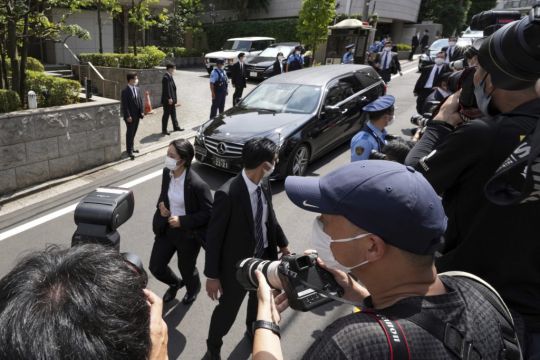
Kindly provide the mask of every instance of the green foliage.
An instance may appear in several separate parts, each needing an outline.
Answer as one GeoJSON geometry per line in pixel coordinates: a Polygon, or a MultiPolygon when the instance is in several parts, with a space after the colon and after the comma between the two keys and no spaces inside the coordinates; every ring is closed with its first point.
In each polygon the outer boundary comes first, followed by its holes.
{"type": "Polygon", "coordinates": [[[136,56],[133,54],[101,53],[82,53],[79,57],[82,62],[91,62],[94,66],[117,67],[135,69],[149,69],[159,65],[165,58],[165,53],[154,46],[148,46],[140,49],[140,53],[136,56]]]}
{"type": "Polygon", "coordinates": [[[52,76],[41,72],[27,71],[26,80],[26,87],[28,91],[32,90],[36,93],[38,100],[38,107],[42,107],[59,106],[77,103],[79,99],[80,84],[76,81],[52,76]]]}
{"type": "Polygon", "coordinates": [[[258,35],[259,36],[266,36],[275,38],[277,42],[291,42],[298,41],[296,30],[298,19],[292,19],[253,21],[243,21],[214,24],[208,24],[204,26],[204,30],[207,36],[209,50],[214,51],[220,49],[228,38],[235,37],[241,37],[258,35]]]}
{"type": "Polygon", "coordinates": [[[201,57],[206,51],[207,50],[195,49],[187,49],[183,47],[160,47],[159,49],[169,56],[172,54],[173,57],[201,57]]]}
{"type": "Polygon", "coordinates": [[[10,90],[0,89],[0,113],[4,113],[13,111],[17,110],[21,108],[21,104],[19,96],[17,92],[10,90]]]}
{"type": "Polygon", "coordinates": [[[396,46],[398,51],[411,51],[412,48],[411,45],[402,43],[398,43],[396,46]]]}
{"type": "Polygon", "coordinates": [[[443,36],[446,37],[458,33],[465,27],[465,23],[468,11],[471,5],[471,0],[458,0],[450,2],[446,0],[422,0],[418,22],[426,20],[430,20],[443,25],[443,36]]]}
{"type": "Polygon", "coordinates": [[[162,30],[163,37],[161,38],[163,44],[173,46],[178,46],[184,44],[184,39],[186,31],[191,31],[195,34],[201,32],[202,24],[200,15],[204,12],[204,7],[202,4],[201,0],[173,0],[174,2],[171,13],[166,16],[163,22],[158,25],[162,30]]]}
{"type": "Polygon", "coordinates": [[[472,0],[471,6],[468,12],[467,16],[466,25],[470,24],[472,17],[473,16],[480,12],[492,9],[496,6],[497,0],[472,0]]]}
{"type": "MultiPolygon", "coordinates": [[[[28,57],[27,60],[27,70],[35,71],[40,72],[44,72],[45,70],[43,64],[37,59],[32,57],[28,57]]],[[[8,72],[9,75],[11,71],[11,60],[8,58],[6,58],[6,65],[8,72]]],[[[20,65],[20,60],[19,63],[20,65]]]]}
{"type": "Polygon", "coordinates": [[[309,47],[313,51],[315,51],[318,45],[328,37],[328,25],[335,16],[335,0],[303,0],[302,7],[300,11],[297,29],[298,35],[302,43],[309,47]]]}

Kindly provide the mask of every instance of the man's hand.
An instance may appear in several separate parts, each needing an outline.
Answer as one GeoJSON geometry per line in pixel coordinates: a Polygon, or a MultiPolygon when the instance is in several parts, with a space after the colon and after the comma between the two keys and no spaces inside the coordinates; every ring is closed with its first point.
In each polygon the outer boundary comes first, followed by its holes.
{"type": "Polygon", "coordinates": [[[150,315],[150,333],[151,347],[148,359],[151,360],[168,360],[167,343],[168,345],[168,332],[167,325],[162,317],[163,307],[162,299],[148,289],[143,290],[146,296],[149,307],[150,315]]]}
{"type": "Polygon", "coordinates": [[[169,99],[168,100],[169,105],[173,105],[173,99],[171,98],[169,99]]]}
{"type": "Polygon", "coordinates": [[[132,117],[128,117],[127,120],[128,123],[132,123],[133,119],[132,121],[132,117]]]}
{"type": "Polygon", "coordinates": [[[169,226],[172,228],[180,228],[181,224],[180,225],[180,220],[178,216],[170,216],[168,220],[169,226]]]}
{"type": "Polygon", "coordinates": [[[459,98],[461,93],[461,89],[455,93],[448,98],[446,100],[441,107],[439,112],[433,120],[443,121],[455,127],[459,126],[463,122],[459,112],[460,105],[459,104],[459,98]]]}
{"type": "Polygon", "coordinates": [[[213,300],[219,300],[219,296],[223,295],[223,290],[219,279],[207,279],[206,284],[206,290],[209,297],[213,300]]]}
{"type": "Polygon", "coordinates": [[[164,217],[168,217],[170,216],[170,212],[166,207],[163,201],[159,203],[159,208],[161,216],[164,217]]]}
{"type": "Polygon", "coordinates": [[[365,288],[356,281],[349,275],[343,271],[334,268],[328,267],[325,265],[324,261],[319,258],[317,258],[318,265],[324,269],[330,272],[334,277],[336,281],[344,290],[344,295],[341,297],[347,300],[360,303],[367,297],[370,295],[366,288],[365,288]]]}
{"type": "Polygon", "coordinates": [[[214,100],[216,96],[215,93],[212,93],[212,99],[214,100]]]}
{"type": "Polygon", "coordinates": [[[291,252],[287,246],[283,247],[281,247],[279,252],[281,253],[281,257],[286,256],[291,254],[291,252]]]}
{"type": "MultiPolygon", "coordinates": [[[[274,298],[281,293],[277,290],[272,290],[268,284],[264,275],[258,270],[255,271],[259,286],[257,290],[258,303],[258,307],[257,320],[262,320],[274,322],[275,324],[279,324],[280,320],[280,312],[277,307],[274,298]]],[[[283,307],[283,303],[279,304],[283,307]]]]}

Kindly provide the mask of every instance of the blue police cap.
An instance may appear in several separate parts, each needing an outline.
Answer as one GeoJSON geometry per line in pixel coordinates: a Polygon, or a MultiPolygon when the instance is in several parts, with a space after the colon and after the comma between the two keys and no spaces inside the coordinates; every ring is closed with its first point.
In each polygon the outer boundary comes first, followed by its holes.
{"type": "Polygon", "coordinates": [[[395,97],[391,95],[385,95],[383,96],[382,96],[365,106],[364,106],[362,110],[366,112],[376,112],[385,110],[389,108],[394,105],[395,101],[395,97]]]}
{"type": "Polygon", "coordinates": [[[350,44],[348,45],[344,48],[349,49],[354,47],[354,44],[350,44]]]}
{"type": "Polygon", "coordinates": [[[217,59],[216,62],[217,65],[221,65],[225,64],[225,60],[223,59],[217,59]]]}
{"type": "Polygon", "coordinates": [[[350,163],[322,177],[308,177],[288,176],[285,182],[285,190],[291,201],[305,210],[325,214],[342,215],[355,225],[382,238],[388,244],[409,252],[423,255],[432,254],[441,248],[447,221],[440,198],[426,179],[418,172],[411,167],[407,167],[396,162],[380,160],[367,160],[350,163]]]}

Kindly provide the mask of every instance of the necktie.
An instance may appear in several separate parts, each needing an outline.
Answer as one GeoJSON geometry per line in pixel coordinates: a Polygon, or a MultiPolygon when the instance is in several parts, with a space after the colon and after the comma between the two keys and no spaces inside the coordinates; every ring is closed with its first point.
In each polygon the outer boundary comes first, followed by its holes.
{"type": "Polygon", "coordinates": [[[257,197],[257,205],[255,221],[255,236],[256,240],[255,253],[254,252],[255,257],[259,257],[263,255],[264,249],[264,245],[263,230],[262,223],[263,207],[261,195],[262,190],[260,186],[256,189],[257,197]]]}
{"type": "Polygon", "coordinates": [[[384,68],[385,70],[389,68],[389,64],[390,54],[389,52],[386,52],[385,57],[386,55],[384,68]]]}
{"type": "Polygon", "coordinates": [[[137,96],[135,87],[132,87],[132,91],[135,99],[137,99],[137,96]]]}

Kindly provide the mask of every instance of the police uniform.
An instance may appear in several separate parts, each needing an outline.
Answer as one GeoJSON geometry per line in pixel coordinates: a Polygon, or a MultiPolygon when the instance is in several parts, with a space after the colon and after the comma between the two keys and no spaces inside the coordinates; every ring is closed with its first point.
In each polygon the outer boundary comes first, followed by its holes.
{"type": "MultiPolygon", "coordinates": [[[[376,127],[369,120],[364,126],[362,130],[355,135],[351,141],[351,162],[362,160],[368,160],[373,149],[380,152],[386,143],[387,132],[383,129],[382,131],[376,127]]],[[[363,107],[362,111],[369,113],[382,111],[388,109],[393,106],[395,102],[395,98],[390,95],[386,95],[378,98],[378,99],[363,107]]]]}
{"type": "Polygon", "coordinates": [[[354,46],[355,45],[351,44],[347,46],[346,45],[347,52],[343,55],[342,62],[344,64],[353,64],[354,62],[354,54],[348,50],[354,47],[354,46]]]}
{"type": "Polygon", "coordinates": [[[296,54],[296,50],[288,57],[287,61],[288,67],[288,71],[292,71],[302,69],[304,64],[303,58],[301,54],[296,54]]]}
{"type": "MultiPolygon", "coordinates": [[[[225,101],[226,97],[228,93],[228,78],[225,70],[215,67],[210,76],[210,83],[214,85],[214,89],[215,97],[212,101],[211,111],[210,115],[210,119],[214,118],[217,115],[218,109],[220,114],[224,111],[225,101]]],[[[224,64],[224,60],[217,60],[217,64],[224,64]]]]}

